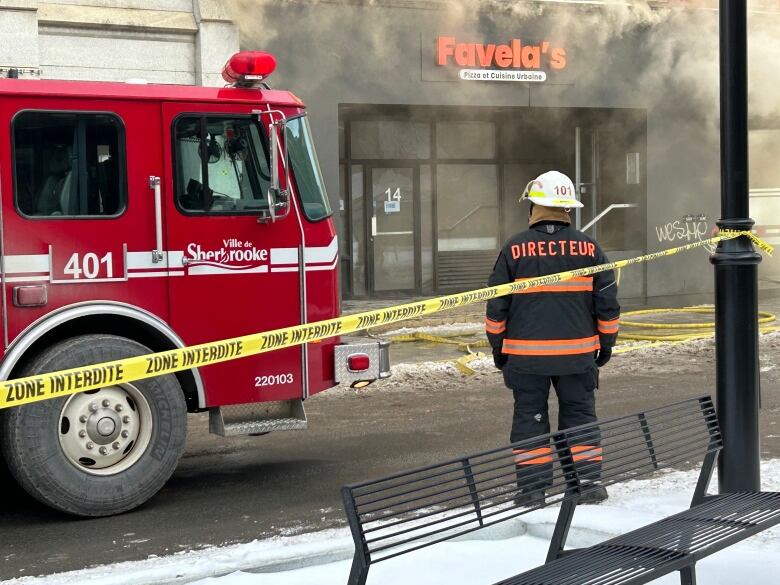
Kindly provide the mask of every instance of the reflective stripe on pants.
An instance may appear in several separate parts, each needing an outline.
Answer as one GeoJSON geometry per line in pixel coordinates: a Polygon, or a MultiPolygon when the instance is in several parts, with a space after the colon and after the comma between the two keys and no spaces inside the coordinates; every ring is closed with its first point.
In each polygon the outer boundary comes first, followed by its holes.
{"type": "Polygon", "coordinates": [[[542,448],[530,449],[526,450],[520,449],[514,449],[515,461],[516,465],[530,465],[549,464],[553,462],[553,452],[551,447],[543,447],[542,448]]]}

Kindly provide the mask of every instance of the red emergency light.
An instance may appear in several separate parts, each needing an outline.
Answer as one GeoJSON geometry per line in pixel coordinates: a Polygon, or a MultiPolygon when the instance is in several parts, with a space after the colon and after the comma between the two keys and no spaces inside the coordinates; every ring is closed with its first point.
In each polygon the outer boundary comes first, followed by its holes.
{"type": "Polygon", "coordinates": [[[276,60],[274,56],[268,53],[257,51],[243,51],[233,55],[228,61],[222,71],[222,76],[225,81],[233,85],[240,87],[249,87],[264,80],[273,73],[276,67],[276,60]]]}

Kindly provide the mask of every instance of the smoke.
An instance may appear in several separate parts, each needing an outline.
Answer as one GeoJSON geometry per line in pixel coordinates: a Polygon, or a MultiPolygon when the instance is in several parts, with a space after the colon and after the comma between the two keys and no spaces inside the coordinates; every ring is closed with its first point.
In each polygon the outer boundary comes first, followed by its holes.
{"type": "MultiPolygon", "coordinates": [[[[285,54],[279,75],[290,73],[298,92],[313,94],[342,77],[353,82],[351,63],[372,64],[360,77],[367,84],[380,85],[385,96],[408,95],[408,87],[394,84],[396,66],[412,73],[406,51],[417,51],[420,31],[427,37],[451,30],[476,40],[503,39],[519,30],[529,36],[561,40],[565,45],[577,77],[574,81],[578,88],[599,87],[593,98],[609,92],[617,103],[624,96],[630,98],[622,103],[640,102],[650,110],[669,101],[675,108],[682,103],[691,104],[690,112],[717,120],[717,18],[711,10],[654,9],[649,3],[608,0],[597,6],[505,0],[458,0],[447,2],[395,2],[384,0],[226,0],[240,28],[244,47],[273,49],[278,44],[294,49],[285,54]],[[642,36],[649,27],[659,32],[642,36]],[[684,92],[683,102],[676,98],[684,92]]],[[[467,98],[476,87],[458,87],[467,98]]],[[[710,0],[688,3],[710,5],[710,0]]]]}
{"type": "MultiPolygon", "coordinates": [[[[719,57],[717,0],[674,0],[664,4],[641,0],[606,0],[592,4],[514,0],[452,0],[448,2],[397,0],[225,0],[239,26],[243,48],[272,50],[281,58],[274,84],[290,88],[308,103],[312,112],[334,126],[335,111],[319,112],[318,102],[457,106],[503,105],[512,106],[640,107],[647,110],[648,213],[645,225],[637,225],[627,237],[640,249],[660,245],[652,239],[654,227],[688,214],[706,214],[712,222],[719,212],[719,57]],[[513,38],[548,41],[567,50],[567,69],[543,84],[509,90],[506,85],[436,80],[432,46],[435,38],[443,33],[470,42],[505,42],[513,38]]],[[[752,129],[780,128],[780,94],[777,90],[777,68],[780,61],[780,14],[771,0],[750,2],[753,13],[750,18],[750,112],[752,129]]],[[[776,132],[753,143],[759,146],[751,161],[751,175],[762,184],[776,180],[780,145],[776,132]]],[[[334,152],[334,133],[315,137],[334,152]]],[[[553,138],[571,143],[572,133],[553,138]]],[[[615,113],[616,125],[624,119],[622,111],[615,113]]],[[[680,281],[690,277],[682,265],[680,281]]],[[[339,183],[334,170],[328,183],[339,183]]],[[[338,167],[332,159],[323,166],[338,167]]]]}
{"type": "MultiPolygon", "coordinates": [[[[604,90],[616,94],[641,95],[648,110],[666,102],[691,104],[690,110],[717,122],[718,44],[717,0],[690,0],[668,3],[677,7],[660,7],[658,2],[638,0],[602,0],[592,5],[564,2],[536,2],[525,0],[453,0],[445,2],[417,2],[378,0],[224,0],[240,29],[244,47],[273,49],[277,42],[293,39],[308,46],[301,34],[318,39],[315,54],[295,53],[295,61],[307,60],[306,78],[295,77],[313,91],[340,74],[340,66],[356,52],[370,58],[376,75],[381,76],[383,66],[394,66],[405,41],[414,37],[413,31],[397,30],[396,24],[418,24],[421,31],[460,31],[481,40],[495,33],[499,40],[517,28],[529,30],[527,23],[537,21],[533,28],[535,36],[559,36],[577,61],[577,86],[587,86],[617,69],[622,73],[604,90]],[[402,6],[413,18],[404,22],[396,16],[402,6]],[[676,96],[686,93],[682,103],[676,96]],[[630,46],[634,39],[640,46],[630,46]]],[[[751,19],[751,115],[758,119],[779,117],[780,105],[775,81],[780,54],[780,12],[773,19],[758,11],[751,19]]],[[[750,8],[758,9],[773,2],[754,0],[750,8]]]]}

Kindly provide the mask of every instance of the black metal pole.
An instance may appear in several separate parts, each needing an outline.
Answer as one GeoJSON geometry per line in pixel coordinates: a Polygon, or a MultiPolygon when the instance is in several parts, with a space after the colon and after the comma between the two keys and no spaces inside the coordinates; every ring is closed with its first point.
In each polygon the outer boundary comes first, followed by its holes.
{"type": "MultiPolygon", "coordinates": [[[[720,493],[760,490],[760,461],[758,416],[759,402],[758,329],[757,319],[758,303],[757,265],[762,260],[747,237],[720,242],[710,261],[715,265],[715,301],[717,376],[717,404],[724,444],[718,464],[720,493]]],[[[721,178],[721,197],[722,215],[717,224],[722,230],[750,230],[754,223],[749,217],[747,78],[747,13],[746,0],[720,0],[721,178]]]]}

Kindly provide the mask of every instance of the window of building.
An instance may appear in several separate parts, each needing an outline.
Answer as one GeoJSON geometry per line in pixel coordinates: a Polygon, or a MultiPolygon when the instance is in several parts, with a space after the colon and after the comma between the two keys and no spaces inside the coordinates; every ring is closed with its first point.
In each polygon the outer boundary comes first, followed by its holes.
{"type": "Polygon", "coordinates": [[[433,209],[434,202],[432,184],[432,174],[430,165],[420,165],[419,170],[420,196],[420,252],[421,274],[421,285],[423,293],[431,293],[434,289],[434,232],[433,209]]]}
{"type": "Polygon", "coordinates": [[[351,207],[352,227],[351,231],[352,235],[351,252],[353,273],[352,288],[353,294],[359,296],[366,294],[366,286],[367,256],[366,251],[367,241],[364,200],[364,167],[360,165],[351,165],[351,198],[350,203],[351,207]]]}
{"type": "Polygon", "coordinates": [[[270,184],[270,176],[267,150],[256,122],[251,117],[193,116],[183,116],[175,122],[174,138],[175,172],[175,195],[177,204],[181,210],[187,213],[226,214],[256,213],[260,210],[269,208],[267,195],[270,184]]]}
{"type": "Polygon", "coordinates": [[[495,159],[496,149],[495,127],[492,122],[472,121],[449,121],[436,123],[436,146],[438,159],[495,159]]]}
{"type": "Polygon", "coordinates": [[[440,194],[446,194],[446,205],[438,205],[438,252],[489,251],[499,250],[498,228],[499,224],[497,166],[485,164],[438,164],[437,169],[437,186],[440,194]]]}
{"type": "Polygon", "coordinates": [[[16,205],[20,213],[29,217],[80,217],[84,216],[107,217],[119,215],[126,206],[125,156],[123,127],[117,116],[100,113],[71,113],[26,111],[19,114],[13,123],[14,172],[16,205]]]}
{"type": "MultiPolygon", "coordinates": [[[[780,165],[776,165],[776,158],[780,150],[780,129],[774,128],[762,128],[749,131],[750,163],[749,171],[750,183],[750,215],[755,221],[755,231],[763,238],[776,247],[780,244],[780,165]]],[[[759,264],[759,284],[762,288],[780,283],[780,262],[765,262],[759,264]]]]}
{"type": "Polygon", "coordinates": [[[389,120],[371,120],[369,121],[352,121],[351,126],[351,155],[353,159],[428,159],[431,155],[431,138],[430,123],[424,122],[389,120]]]}

